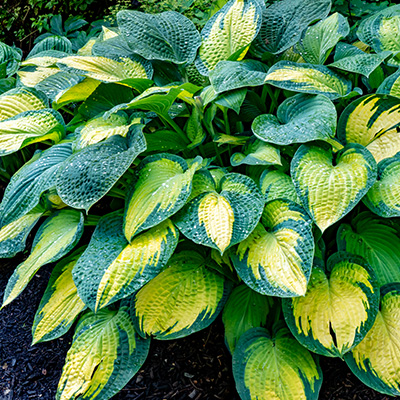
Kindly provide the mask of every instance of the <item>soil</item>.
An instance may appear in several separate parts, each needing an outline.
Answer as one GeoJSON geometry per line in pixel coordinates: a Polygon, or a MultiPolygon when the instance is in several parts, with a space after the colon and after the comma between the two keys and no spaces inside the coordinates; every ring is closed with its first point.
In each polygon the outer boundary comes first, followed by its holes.
{"type": "MultiPolygon", "coordinates": [[[[218,319],[211,327],[182,339],[169,341],[152,341],[150,353],[146,362],[138,373],[118,395],[114,396],[113,400],[170,400],[240,400],[236,392],[231,369],[231,357],[224,344],[222,321],[218,319]]],[[[14,301],[0,312],[0,400],[23,400],[34,399],[53,400],[66,353],[71,343],[73,329],[61,338],[50,342],[37,344],[31,348],[31,327],[35,313],[50,276],[52,264],[43,268],[37,273],[23,293],[14,301]]],[[[324,380],[319,399],[324,400],[388,400],[393,398],[376,392],[362,384],[350,371],[344,362],[339,359],[321,358],[321,364],[324,374],[324,380]]],[[[11,260],[2,260],[0,266],[0,299],[8,279],[16,265],[25,257],[21,255],[11,260]]]]}

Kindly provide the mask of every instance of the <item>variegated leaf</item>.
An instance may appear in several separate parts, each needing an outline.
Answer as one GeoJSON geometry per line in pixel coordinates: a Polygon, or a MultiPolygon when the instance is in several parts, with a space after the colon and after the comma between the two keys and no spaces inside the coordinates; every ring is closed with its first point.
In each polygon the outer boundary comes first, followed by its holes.
{"type": "Polygon", "coordinates": [[[323,94],[331,100],[346,96],[351,92],[352,88],[351,82],[332,71],[328,67],[321,65],[315,65],[304,63],[298,63],[287,61],[280,61],[271,67],[265,79],[265,82],[277,87],[288,90],[313,94],[323,94]]]}
{"type": "Polygon", "coordinates": [[[397,130],[400,125],[400,99],[390,96],[371,94],[362,97],[354,101],[345,108],[340,117],[338,124],[338,138],[344,143],[358,143],[366,147],[372,154],[377,162],[393,156],[400,151],[400,136],[397,130]]]}
{"type": "Polygon", "coordinates": [[[337,114],[334,104],[326,97],[322,95],[313,96],[305,94],[298,94],[285,100],[278,106],[277,117],[271,114],[261,115],[253,120],[252,130],[256,137],[263,141],[281,145],[288,145],[294,143],[303,143],[316,140],[328,140],[335,135],[337,114]]]}
{"type": "Polygon", "coordinates": [[[311,271],[314,252],[314,243],[311,226],[311,220],[302,208],[297,204],[285,199],[279,199],[267,203],[262,216],[261,221],[247,239],[243,240],[231,255],[232,261],[241,279],[252,289],[262,294],[284,297],[304,296],[311,271]]]}
{"type": "Polygon", "coordinates": [[[262,14],[265,7],[264,2],[257,0],[231,0],[226,4],[208,20],[201,33],[202,41],[198,57],[195,63],[197,68],[202,75],[208,75],[215,67],[219,61],[226,60],[240,61],[244,58],[252,42],[257,35],[261,27],[262,14]]]}
{"type": "Polygon", "coordinates": [[[314,266],[305,297],[283,300],[283,310],[286,321],[292,333],[300,343],[308,349],[319,354],[332,357],[342,357],[362,340],[374,323],[378,311],[379,299],[379,288],[374,274],[370,266],[360,257],[340,251],[329,258],[326,271],[322,268],[314,266]]]}
{"type": "Polygon", "coordinates": [[[134,322],[138,332],[143,337],[151,335],[160,340],[167,340],[183,337],[207,327],[215,320],[227,300],[231,285],[224,277],[208,267],[207,264],[213,261],[204,259],[200,254],[192,251],[183,251],[173,256],[169,262],[167,268],[148,283],[132,297],[132,305],[134,322]]]}
{"type": "Polygon", "coordinates": [[[273,399],[286,400],[317,400],[322,381],[322,372],[318,364],[309,352],[294,339],[286,327],[276,328],[272,336],[265,328],[253,328],[242,335],[233,354],[233,373],[238,393],[243,400],[269,400],[273,399]]]}
{"type": "Polygon", "coordinates": [[[350,28],[346,18],[340,14],[334,13],[327,18],[308,28],[305,32],[299,43],[296,45],[296,49],[306,62],[313,64],[324,64],[331,51],[336,45],[340,39],[345,37],[350,33],[350,28]]]}
{"type": "Polygon", "coordinates": [[[118,310],[101,310],[97,313],[89,312],[85,313],[78,322],[72,344],[67,354],[66,360],[58,386],[56,400],[71,400],[80,398],[90,400],[108,400],[121,390],[139,370],[146,359],[149,349],[150,341],[141,339],[136,333],[127,307],[123,306],[118,310]]]}
{"type": "Polygon", "coordinates": [[[5,290],[2,307],[8,304],[16,298],[24,289],[34,275],[43,265],[56,261],[69,252],[79,240],[83,231],[83,216],[80,212],[73,210],[61,210],[46,219],[37,232],[32,247],[32,251],[28,258],[18,266],[9,280],[5,290]]]}
{"type": "Polygon", "coordinates": [[[31,160],[22,167],[12,178],[5,191],[0,207],[0,226],[5,226],[18,220],[39,204],[41,194],[45,191],[55,186],[58,172],[66,159],[72,154],[71,143],[63,143],[54,146],[40,153],[36,153],[31,160]]]}
{"type": "Polygon", "coordinates": [[[287,175],[283,172],[275,170],[271,170],[267,169],[262,174],[260,178],[260,187],[261,191],[265,196],[265,200],[266,202],[281,198],[288,199],[296,203],[301,204],[296,192],[292,179],[287,175]]]}
{"type": "Polygon", "coordinates": [[[163,153],[152,156],[146,157],[137,169],[136,178],[133,184],[130,195],[126,199],[124,222],[124,230],[126,238],[131,242],[134,235],[148,228],[155,226],[175,213],[184,206],[191,192],[193,175],[199,167],[202,160],[199,156],[189,168],[186,161],[180,157],[165,153],[163,153]]]}
{"type": "Polygon", "coordinates": [[[314,144],[305,144],[298,149],[291,162],[291,175],[298,195],[304,207],[322,232],[352,210],[366,193],[376,180],[376,163],[370,152],[359,144],[351,144],[347,145],[335,155],[335,162],[330,146],[318,146],[314,144]]]}
{"type": "Polygon", "coordinates": [[[2,156],[13,153],[22,148],[30,144],[50,140],[56,143],[60,141],[65,136],[65,125],[62,116],[54,109],[43,109],[23,112],[13,117],[0,121],[0,155],[2,156]]]}
{"type": "Polygon", "coordinates": [[[52,272],[50,279],[35,316],[32,329],[33,339],[33,344],[40,342],[52,340],[61,336],[69,330],[76,318],[86,307],[84,303],[78,295],[77,290],[72,278],[72,270],[78,259],[86,247],[82,247],[61,261],[57,264],[52,272]]]}
{"type": "Polygon", "coordinates": [[[281,160],[280,153],[279,149],[269,144],[262,141],[255,139],[257,140],[252,141],[244,148],[243,152],[238,152],[233,154],[230,159],[232,166],[236,166],[244,164],[251,165],[281,165],[281,160]]]}
{"type": "Polygon", "coordinates": [[[400,283],[397,282],[386,285],[381,288],[381,298],[379,310],[374,324],[362,342],[357,345],[351,352],[345,355],[345,361],[355,375],[365,384],[380,392],[393,396],[400,396],[400,349],[398,344],[400,340],[399,334],[400,330],[400,283]]]}
{"type": "Polygon", "coordinates": [[[221,254],[230,247],[240,242],[250,234],[257,224],[262,212],[264,202],[261,193],[252,179],[244,175],[233,173],[227,174],[217,183],[209,173],[203,172],[209,176],[206,180],[213,181],[208,188],[202,186],[201,190],[195,188],[197,195],[179,212],[174,220],[178,227],[185,236],[197,243],[217,249],[221,254]]]}
{"type": "Polygon", "coordinates": [[[96,312],[100,309],[116,301],[131,295],[162,271],[177,245],[179,235],[177,230],[168,219],[147,231],[140,234],[134,238],[130,244],[126,240],[123,230],[123,216],[120,211],[104,216],[99,222],[86,251],[78,261],[73,271],[74,280],[78,288],[78,293],[88,307],[96,312]]]}
{"type": "Polygon", "coordinates": [[[368,192],[363,200],[369,209],[379,216],[387,218],[400,216],[400,153],[396,153],[394,157],[389,158],[382,161],[378,164],[378,176],[377,180],[368,192]]]}

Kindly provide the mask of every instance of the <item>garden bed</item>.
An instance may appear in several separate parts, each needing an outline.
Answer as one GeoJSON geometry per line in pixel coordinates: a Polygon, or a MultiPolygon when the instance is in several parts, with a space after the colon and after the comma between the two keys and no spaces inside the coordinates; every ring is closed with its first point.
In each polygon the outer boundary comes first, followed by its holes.
{"type": "MultiPolygon", "coordinates": [[[[114,399],[123,400],[170,400],[204,400],[208,399],[239,400],[231,371],[231,358],[224,344],[223,326],[220,318],[211,327],[182,339],[167,341],[152,341],[149,357],[139,372],[114,399]]],[[[34,399],[53,400],[66,354],[71,343],[73,329],[60,339],[31,346],[31,329],[35,313],[50,276],[53,265],[49,265],[40,270],[20,297],[0,312],[0,400],[25,400],[34,399]]],[[[320,397],[321,400],[388,400],[393,398],[379,393],[365,386],[351,373],[346,364],[339,359],[320,358],[324,376],[320,397]]],[[[2,260],[0,276],[0,297],[8,280],[18,262],[22,261],[23,254],[11,260],[2,260]]]]}

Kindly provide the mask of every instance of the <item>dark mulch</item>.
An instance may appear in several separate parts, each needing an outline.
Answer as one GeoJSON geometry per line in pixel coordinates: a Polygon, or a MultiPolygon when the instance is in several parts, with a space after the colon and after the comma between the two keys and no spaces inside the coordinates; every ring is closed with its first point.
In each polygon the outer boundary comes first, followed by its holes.
{"type": "MultiPolygon", "coordinates": [[[[211,327],[186,338],[172,341],[153,341],[148,359],[140,371],[121,392],[114,397],[115,400],[171,400],[238,400],[231,371],[231,358],[223,342],[223,332],[221,320],[217,320],[211,327]]],[[[32,320],[51,273],[51,265],[42,268],[32,280],[21,296],[0,312],[0,400],[23,400],[34,399],[53,400],[66,353],[71,343],[72,332],[57,340],[30,346],[32,320]]],[[[325,375],[320,397],[321,400],[388,400],[393,398],[378,393],[362,384],[349,370],[344,362],[338,359],[322,358],[321,363],[325,375]]],[[[17,263],[23,261],[23,255],[11,260],[2,260],[0,266],[0,298],[8,279],[17,263]]]]}

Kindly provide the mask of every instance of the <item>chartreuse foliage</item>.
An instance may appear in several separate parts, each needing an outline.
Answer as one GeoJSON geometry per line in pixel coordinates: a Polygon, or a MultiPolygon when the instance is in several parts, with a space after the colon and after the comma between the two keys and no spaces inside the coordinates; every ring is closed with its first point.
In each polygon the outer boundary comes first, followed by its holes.
{"type": "Polygon", "coordinates": [[[68,38],[52,35],[41,38],[24,61],[19,50],[0,43],[0,180],[9,181],[0,204],[0,258],[10,258],[29,248],[4,289],[3,308],[21,294],[40,267],[57,261],[35,316],[32,332],[34,343],[56,339],[72,328],[75,332],[58,387],[57,400],[110,400],[143,365],[152,339],[167,340],[183,337],[205,328],[222,314],[226,344],[232,355],[237,391],[243,400],[317,400],[322,380],[318,356],[341,357],[364,383],[387,395],[400,395],[400,222],[400,71],[400,6],[378,8],[353,25],[330,0],[285,0],[270,2],[259,0],[221,0],[213,6],[201,32],[191,20],[173,10],[153,15],[130,10],[119,11],[114,28],[105,28],[79,49],[68,38]]]}

